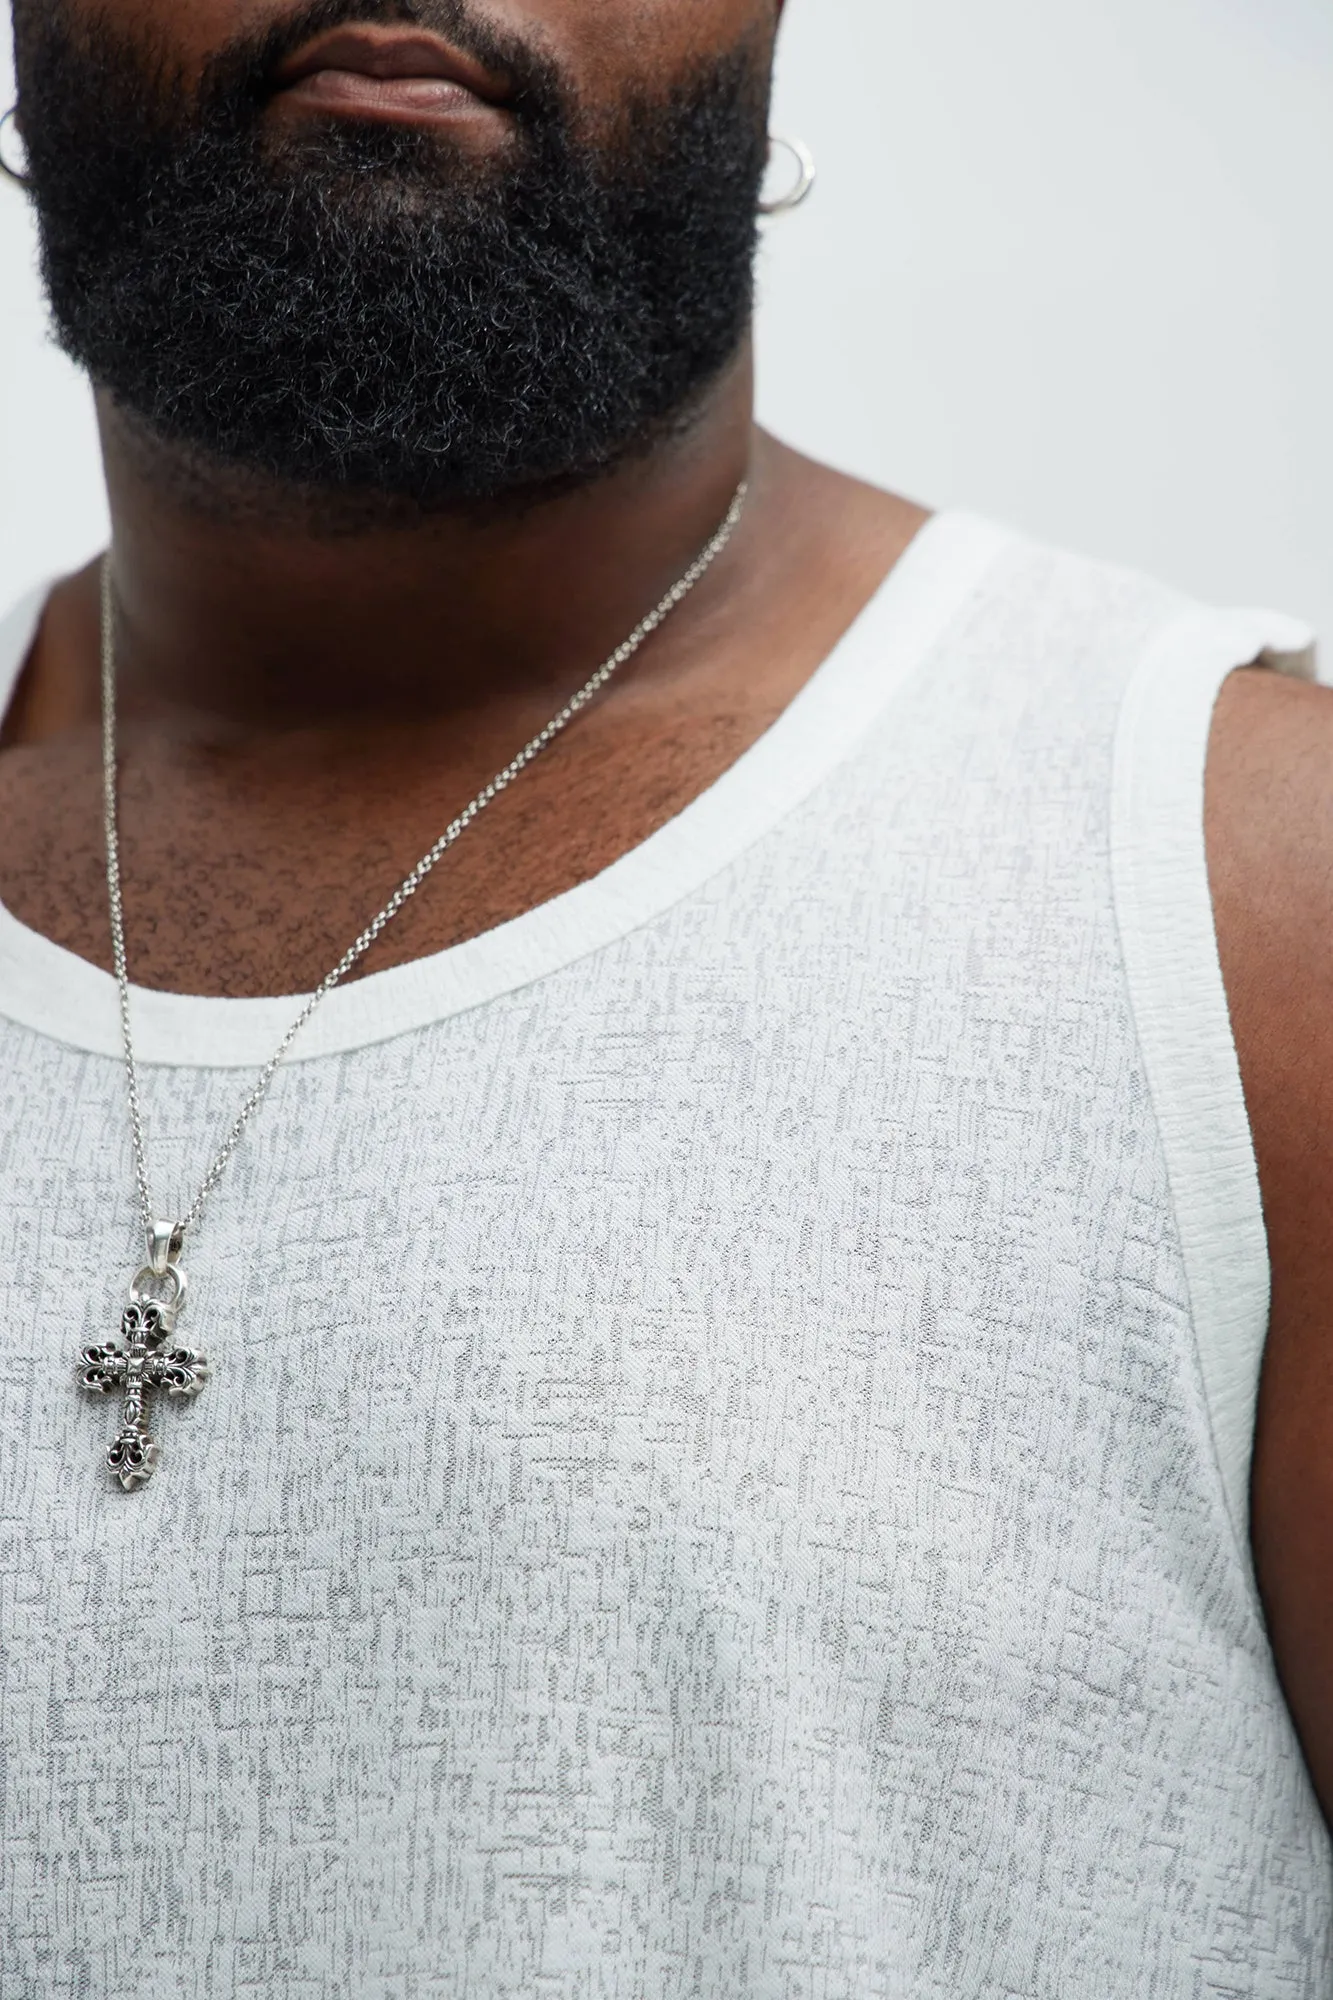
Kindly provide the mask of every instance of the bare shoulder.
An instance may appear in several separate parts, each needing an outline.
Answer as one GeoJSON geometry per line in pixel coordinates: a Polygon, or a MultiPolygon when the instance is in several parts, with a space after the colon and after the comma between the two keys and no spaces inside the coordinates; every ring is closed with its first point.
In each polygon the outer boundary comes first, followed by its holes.
{"type": "Polygon", "coordinates": [[[1253,1547],[1277,1662],[1326,1814],[1333,1818],[1333,1298],[1333,691],[1252,669],[1232,675],[1221,693],[1210,742],[1206,800],[1207,846],[1220,952],[1260,1173],[1273,1274],[1272,1305],[1260,1400],[1252,1494],[1253,1547]]]}
{"type": "MultiPolygon", "coordinates": [[[[1206,799],[1208,861],[1222,965],[1265,1188],[1270,1236],[1285,1245],[1284,1218],[1294,1172],[1327,1174],[1333,1188],[1333,690],[1257,669],[1232,674],[1219,696],[1209,747],[1206,799]]],[[[1316,1237],[1333,1257],[1333,1207],[1316,1237]]],[[[1313,1238],[1302,1227],[1298,1247],[1308,1254],[1313,1238]]]]}
{"type": "MultiPolygon", "coordinates": [[[[1215,714],[1209,752],[1208,785],[1209,854],[1216,897],[1255,889],[1258,875],[1266,873],[1272,905],[1252,913],[1278,926],[1313,894],[1333,895],[1333,857],[1327,838],[1333,819],[1333,689],[1252,667],[1232,675],[1223,686],[1215,714]]],[[[1327,961],[1327,973],[1333,981],[1333,961],[1327,961]]]]}

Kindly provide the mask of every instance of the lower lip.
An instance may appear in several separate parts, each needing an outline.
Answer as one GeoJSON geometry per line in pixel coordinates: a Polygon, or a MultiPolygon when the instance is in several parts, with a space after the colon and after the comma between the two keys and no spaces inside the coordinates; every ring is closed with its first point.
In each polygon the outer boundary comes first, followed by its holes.
{"type": "Polygon", "coordinates": [[[425,76],[383,78],[349,70],[321,69],[280,92],[274,104],[329,115],[419,126],[455,122],[460,118],[495,113],[497,109],[460,84],[447,79],[425,76]]]}

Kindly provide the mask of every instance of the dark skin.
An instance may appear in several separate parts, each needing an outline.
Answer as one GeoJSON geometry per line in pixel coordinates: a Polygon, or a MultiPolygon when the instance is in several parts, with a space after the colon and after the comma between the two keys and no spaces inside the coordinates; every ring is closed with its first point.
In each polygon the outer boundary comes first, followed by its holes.
{"type": "Polygon", "coordinates": [[[1333,976],[1327,944],[1333,928],[1333,692],[1251,669],[1232,675],[1219,699],[1210,746],[1206,808],[1208,849],[1221,956],[1259,1167],[1272,1269],[1272,1306],[1261,1388],[1252,1485],[1252,1547],[1278,1666],[1325,1816],[1333,1823],[1333,1407],[1333,1152],[1333,976]]]}
{"type": "MultiPolygon", "coordinates": [[[[243,491],[219,474],[216,507],[182,506],[180,464],[104,398],[100,408],[120,601],[124,852],[133,978],[150,988],[238,996],[309,990],[449,819],[633,627],[707,540],[747,472],[752,499],[731,549],[620,682],[467,836],[361,969],[376,970],[460,943],[582,882],[649,836],[730,766],[782,712],[866,603],[923,523],[921,510],[804,459],[754,430],[749,352],[714,386],[686,434],[597,485],[505,522],[452,518],[322,539],[279,494],[243,491]]],[[[1279,1668],[1326,1812],[1333,1806],[1333,1350],[1327,1302],[1333,1291],[1333,1028],[1333,982],[1324,945],[1333,917],[1333,696],[1241,673],[1223,693],[1210,763],[1207,821],[1222,953],[1258,1151],[1274,1266],[1274,1299],[1256,1450],[1253,1544],[1279,1668]]],[[[0,897],[24,922],[96,964],[109,966],[99,793],[97,581],[91,570],[56,587],[0,740],[0,897]]],[[[780,0],[488,0],[487,18],[542,45],[577,82],[585,117],[610,120],[627,85],[779,25],[780,0]]],[[[186,84],[235,32],[283,18],[286,0],[97,0],[104,13],[170,41],[186,84]]],[[[457,102],[373,114],[426,117],[445,142],[481,152],[507,144],[506,112],[492,104],[457,102]]],[[[284,101],[275,117],[346,115],[316,89],[310,102],[284,101]]]]}

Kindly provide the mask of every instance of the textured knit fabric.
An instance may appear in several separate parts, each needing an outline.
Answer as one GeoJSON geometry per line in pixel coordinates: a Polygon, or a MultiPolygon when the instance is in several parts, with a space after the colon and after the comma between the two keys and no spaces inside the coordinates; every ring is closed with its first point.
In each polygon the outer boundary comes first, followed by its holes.
{"type": "MultiPolygon", "coordinates": [[[[1192,639],[1191,610],[1155,586],[946,519],[935,524],[772,735],[688,813],[600,881],[492,937],[348,993],[281,1078],[191,1246],[188,1333],[215,1363],[199,1402],[154,1411],[164,1464],[145,1491],[123,1495],[102,1464],[116,1411],[75,1388],[78,1347],[113,1335],[134,1255],[128,1131],[110,982],[5,918],[0,946],[0,1986],[2,2000],[502,2000],[1205,2000],[1312,2000],[1333,1990],[1329,1848],[1277,1685],[1237,1517],[1267,1278],[1254,1179],[1206,909],[1199,805],[1205,716],[1226,669],[1293,636],[1283,621],[1224,621],[1192,639]],[[1203,1262],[1240,1217],[1237,1316],[1208,1291],[1203,1262]],[[1184,1045],[1213,1051],[1214,1083],[1192,1110],[1184,1045]]],[[[141,997],[154,1173],[174,1194],[196,1183],[284,1006],[141,997]]]]}

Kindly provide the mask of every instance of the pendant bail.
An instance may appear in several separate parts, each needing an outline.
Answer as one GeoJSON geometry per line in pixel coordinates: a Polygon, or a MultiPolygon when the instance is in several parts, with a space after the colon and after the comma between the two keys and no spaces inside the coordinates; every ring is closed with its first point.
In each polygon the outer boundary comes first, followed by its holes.
{"type": "Polygon", "coordinates": [[[147,1232],[150,1267],[157,1277],[165,1276],[168,1268],[176,1264],[183,1248],[184,1228],[180,1223],[167,1223],[159,1220],[153,1223],[147,1232]]]}

